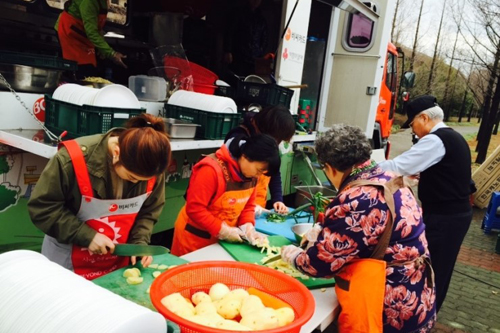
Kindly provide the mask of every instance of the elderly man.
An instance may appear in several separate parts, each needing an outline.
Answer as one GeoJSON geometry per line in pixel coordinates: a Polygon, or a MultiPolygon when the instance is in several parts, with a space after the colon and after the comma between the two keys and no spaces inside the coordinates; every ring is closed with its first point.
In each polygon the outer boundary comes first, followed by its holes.
{"type": "Polygon", "coordinates": [[[470,150],[464,138],[458,133],[443,123],[443,111],[439,106],[434,96],[427,95],[416,98],[407,105],[407,113],[408,119],[402,127],[406,128],[411,127],[413,132],[421,139],[412,148],[392,160],[384,161],[378,165],[385,170],[391,170],[404,175],[416,175],[420,173],[420,178],[418,186],[418,195],[422,205],[424,222],[426,226],[426,234],[435,275],[437,308],[439,310],[446,296],[456,260],[462,243],[472,220],[472,210],[469,198],[471,191],[471,157],[470,150]]]}

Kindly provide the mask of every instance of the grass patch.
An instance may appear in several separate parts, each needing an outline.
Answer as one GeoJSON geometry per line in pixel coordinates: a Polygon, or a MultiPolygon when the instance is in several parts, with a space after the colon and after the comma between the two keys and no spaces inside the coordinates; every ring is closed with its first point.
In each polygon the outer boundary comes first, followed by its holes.
{"type": "Polygon", "coordinates": [[[391,134],[393,134],[399,132],[401,128],[401,126],[397,124],[393,124],[395,125],[392,125],[391,130],[391,134]]]}
{"type": "Polygon", "coordinates": [[[450,122],[445,122],[446,125],[451,126],[476,126],[479,124],[472,122],[458,122],[448,121],[450,122]]]}

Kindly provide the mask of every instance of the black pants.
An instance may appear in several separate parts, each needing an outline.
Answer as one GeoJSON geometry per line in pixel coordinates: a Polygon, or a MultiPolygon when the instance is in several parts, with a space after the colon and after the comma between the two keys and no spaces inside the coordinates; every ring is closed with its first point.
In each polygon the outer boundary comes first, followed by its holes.
{"type": "Polygon", "coordinates": [[[468,212],[464,213],[443,215],[435,214],[424,214],[424,222],[426,226],[426,237],[428,241],[428,246],[435,275],[436,295],[436,309],[438,312],[446,296],[451,279],[456,260],[462,243],[471,223],[472,217],[472,209],[468,212]]]}

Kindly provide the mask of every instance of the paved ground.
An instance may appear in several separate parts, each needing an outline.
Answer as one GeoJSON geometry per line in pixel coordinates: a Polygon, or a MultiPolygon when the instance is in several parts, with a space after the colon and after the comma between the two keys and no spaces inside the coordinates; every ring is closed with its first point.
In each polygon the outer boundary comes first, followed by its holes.
{"type": "MultiPolygon", "coordinates": [[[[500,254],[495,254],[495,246],[499,231],[494,229],[489,235],[485,235],[480,227],[486,210],[474,208],[474,214],[471,226],[462,245],[446,299],[438,315],[438,321],[432,333],[460,333],[464,332],[471,333],[481,332],[500,333],[500,254]]],[[[393,158],[411,147],[411,135],[409,129],[391,135],[392,148],[389,156],[393,158]]],[[[464,135],[477,132],[478,127],[459,126],[452,127],[464,135]]],[[[337,331],[334,324],[326,332],[331,333],[337,331]]]]}

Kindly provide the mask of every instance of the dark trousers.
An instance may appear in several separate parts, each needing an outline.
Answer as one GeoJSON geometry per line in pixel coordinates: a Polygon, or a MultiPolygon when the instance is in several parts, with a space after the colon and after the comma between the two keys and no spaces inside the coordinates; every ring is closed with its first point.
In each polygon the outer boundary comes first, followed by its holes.
{"type": "Polygon", "coordinates": [[[443,215],[437,214],[424,214],[424,222],[426,226],[426,237],[428,241],[428,246],[435,275],[436,297],[437,312],[443,303],[449,286],[457,257],[462,243],[471,223],[472,217],[472,209],[468,212],[464,213],[443,215]]]}

